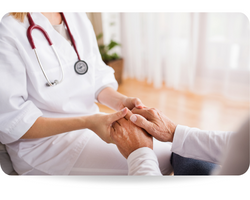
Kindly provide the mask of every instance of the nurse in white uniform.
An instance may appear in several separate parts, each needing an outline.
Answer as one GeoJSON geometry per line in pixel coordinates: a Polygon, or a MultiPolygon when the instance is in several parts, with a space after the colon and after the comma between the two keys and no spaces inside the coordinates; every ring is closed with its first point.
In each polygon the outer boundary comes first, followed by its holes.
{"type": "MultiPolygon", "coordinates": [[[[139,99],[125,96],[115,91],[118,86],[114,76],[114,71],[102,61],[98,48],[94,32],[90,22],[85,14],[79,13],[67,13],[63,15],[59,13],[30,13],[33,21],[45,30],[53,44],[56,55],[41,31],[34,29],[31,34],[36,48],[36,55],[27,37],[27,29],[31,25],[25,13],[11,13],[4,16],[0,24],[0,141],[5,145],[13,163],[14,168],[18,174],[65,175],[77,174],[90,175],[127,175],[128,171],[126,160],[119,152],[109,136],[112,123],[125,116],[128,110],[144,106],[139,99]],[[108,106],[119,112],[112,114],[100,114],[96,101],[108,106]],[[81,58],[87,66],[85,73],[78,73],[75,65],[81,58]],[[20,16],[24,16],[23,22],[20,16]],[[69,36],[71,32],[73,39],[69,36]]],[[[169,174],[173,170],[170,164],[171,148],[170,143],[162,143],[155,141],[154,149],[159,161],[159,166],[163,174],[169,174]]]]}

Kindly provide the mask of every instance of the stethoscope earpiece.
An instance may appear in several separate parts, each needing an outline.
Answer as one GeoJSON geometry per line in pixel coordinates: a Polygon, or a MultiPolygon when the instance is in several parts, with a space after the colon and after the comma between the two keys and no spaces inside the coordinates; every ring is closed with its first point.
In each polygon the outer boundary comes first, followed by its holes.
{"type": "Polygon", "coordinates": [[[50,87],[53,86],[54,86],[60,83],[58,80],[55,80],[53,83],[52,81],[50,85],[47,81],[46,86],[50,87]]]}

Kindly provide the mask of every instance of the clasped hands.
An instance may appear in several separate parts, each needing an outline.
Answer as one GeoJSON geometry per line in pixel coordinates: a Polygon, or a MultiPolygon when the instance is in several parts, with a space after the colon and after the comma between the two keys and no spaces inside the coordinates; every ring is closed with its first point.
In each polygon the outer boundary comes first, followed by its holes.
{"type": "Polygon", "coordinates": [[[143,105],[138,98],[128,98],[126,102],[123,105],[123,109],[115,113],[106,115],[102,114],[96,114],[91,117],[95,118],[89,121],[96,122],[91,124],[90,129],[96,133],[101,139],[108,143],[112,143],[116,144],[118,148],[122,155],[126,158],[135,150],[142,147],[148,147],[153,149],[153,136],[158,140],[165,142],[169,141],[172,142],[176,126],[174,123],[161,112],[154,108],[149,108],[143,105]]]}
{"type": "Polygon", "coordinates": [[[160,111],[154,108],[142,107],[144,108],[136,108],[136,107],[131,110],[126,109],[126,115],[124,118],[120,119],[112,124],[110,135],[112,142],[116,144],[118,148],[122,155],[126,158],[134,151],[142,147],[147,147],[153,149],[153,137],[160,141],[165,142],[172,142],[174,134],[176,127],[176,125],[160,111]]]}

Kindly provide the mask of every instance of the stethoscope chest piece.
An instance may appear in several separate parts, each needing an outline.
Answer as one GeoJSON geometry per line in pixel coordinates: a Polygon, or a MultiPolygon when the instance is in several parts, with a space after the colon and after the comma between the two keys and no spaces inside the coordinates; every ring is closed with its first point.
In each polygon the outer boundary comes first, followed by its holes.
{"type": "MultiPolygon", "coordinates": [[[[30,25],[27,31],[27,36],[32,49],[34,50],[34,51],[40,67],[47,81],[47,86],[54,86],[62,82],[64,75],[62,65],[55,49],[51,41],[47,32],[40,26],[34,23],[34,22],[29,12],[27,15],[30,25]],[[41,31],[43,33],[49,44],[52,48],[57,58],[61,68],[62,72],[62,76],[60,80],[61,81],[56,80],[53,82],[51,82],[46,74],[44,69],[39,58],[38,54],[37,54],[35,45],[31,34],[33,29],[37,29],[41,31]]],[[[65,17],[63,13],[61,13],[63,20],[64,21],[68,31],[71,41],[78,58],[78,61],[75,63],[74,68],[76,73],[80,75],[82,75],[86,74],[88,70],[88,66],[86,62],[80,59],[79,53],[78,53],[74,38],[73,37],[70,30],[65,17]]]]}
{"type": "Polygon", "coordinates": [[[85,75],[83,74],[87,73],[88,69],[88,66],[86,62],[82,60],[80,60],[76,62],[74,66],[75,72],[80,75],[85,75]]]}

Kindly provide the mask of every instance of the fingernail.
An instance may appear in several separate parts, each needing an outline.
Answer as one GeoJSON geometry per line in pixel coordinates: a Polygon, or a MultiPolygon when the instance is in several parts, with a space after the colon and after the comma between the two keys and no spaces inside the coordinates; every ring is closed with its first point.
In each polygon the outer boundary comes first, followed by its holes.
{"type": "Polygon", "coordinates": [[[121,110],[123,114],[124,113],[126,112],[126,111],[126,107],[121,110]]]}
{"type": "Polygon", "coordinates": [[[132,115],[130,118],[130,119],[132,122],[136,122],[137,118],[135,115],[132,115]]]}

